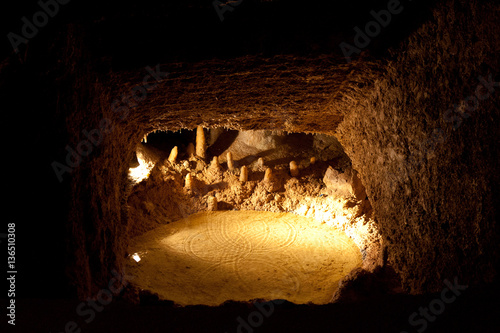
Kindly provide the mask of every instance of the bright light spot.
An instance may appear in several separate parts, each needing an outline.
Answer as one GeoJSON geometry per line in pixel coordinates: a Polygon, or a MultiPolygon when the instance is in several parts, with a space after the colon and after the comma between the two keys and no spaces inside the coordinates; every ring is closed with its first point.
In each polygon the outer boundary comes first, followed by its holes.
{"type": "Polygon", "coordinates": [[[137,262],[139,262],[141,259],[139,255],[137,254],[139,253],[134,253],[132,256],[133,259],[137,262]]]}
{"type": "Polygon", "coordinates": [[[141,164],[135,168],[129,168],[129,177],[134,183],[138,183],[145,179],[149,177],[149,174],[150,170],[147,165],[141,164]]]}
{"type": "Polygon", "coordinates": [[[347,225],[349,221],[349,217],[344,215],[338,215],[340,216],[336,216],[336,218],[334,220],[334,225],[338,225],[340,226],[347,225]]]}
{"type": "Polygon", "coordinates": [[[140,182],[143,180],[148,178],[150,174],[150,172],[153,168],[155,164],[150,162],[146,162],[141,158],[142,156],[141,154],[137,154],[137,158],[140,165],[134,168],[129,168],[129,179],[135,184],[140,182]]]}
{"type": "Polygon", "coordinates": [[[297,214],[300,215],[305,216],[309,208],[307,205],[301,205],[296,211],[297,214]]]}

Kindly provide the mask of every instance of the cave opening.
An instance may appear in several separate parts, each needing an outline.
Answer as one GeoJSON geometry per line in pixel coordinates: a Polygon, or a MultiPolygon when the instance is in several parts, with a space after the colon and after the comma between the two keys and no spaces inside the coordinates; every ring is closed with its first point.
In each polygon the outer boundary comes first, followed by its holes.
{"type": "Polygon", "coordinates": [[[375,267],[381,256],[381,240],[366,192],[344,149],[334,136],[316,133],[290,133],[278,130],[236,130],[221,128],[204,128],[199,126],[195,129],[185,129],[177,131],[155,130],[146,134],[138,145],[129,169],[130,193],[128,200],[128,235],[130,239],[126,267],[139,294],[152,294],[160,300],[171,301],[182,306],[198,304],[216,306],[228,301],[242,301],[282,299],[298,304],[326,304],[332,301],[341,280],[355,269],[375,267]]]}
{"type": "MultiPolygon", "coordinates": [[[[5,10],[3,55],[0,61],[0,84],[10,141],[4,156],[8,156],[6,224],[15,224],[15,267],[15,297],[9,292],[8,318],[23,332],[88,331],[277,332],[306,332],[498,331],[500,250],[499,194],[500,50],[498,1],[435,0],[413,1],[300,2],[275,0],[215,1],[225,13],[222,22],[213,1],[95,3],[45,0],[29,6],[16,2],[16,10],[5,10]],[[162,281],[195,277],[204,267],[211,268],[204,251],[213,252],[217,262],[241,248],[246,256],[235,264],[249,288],[279,282],[279,287],[236,299],[284,297],[296,304],[294,276],[301,270],[283,271],[290,258],[263,282],[259,282],[244,260],[258,262],[249,249],[277,244],[294,230],[266,220],[254,228],[257,235],[268,227],[278,229],[264,234],[269,238],[250,237],[248,224],[259,219],[227,218],[223,223],[238,222],[211,237],[212,244],[202,241],[219,214],[238,214],[243,212],[300,216],[300,224],[340,230],[355,244],[362,263],[344,277],[329,304],[310,306],[283,303],[269,318],[246,302],[233,302],[220,306],[171,306],[170,301],[159,304],[147,292],[182,303],[132,279],[131,267],[144,267],[153,253],[136,246],[140,237],[188,223],[185,219],[211,217],[208,223],[192,222],[197,228],[157,237],[181,259],[190,248],[198,264],[179,262],[179,269],[149,276],[162,281]],[[239,156],[231,149],[234,170],[229,170],[226,150],[242,139],[265,133],[248,130],[268,130],[262,143],[288,131],[286,140],[297,140],[285,154],[284,144],[239,156]],[[313,149],[321,136],[335,135],[349,157],[322,158],[313,149]],[[196,158],[197,125],[203,125],[206,148],[204,158],[196,158]],[[215,144],[216,130],[228,138],[215,144]],[[247,326],[264,317],[263,325],[247,326]],[[240,181],[244,165],[248,171],[240,181]]],[[[326,230],[297,244],[299,252],[326,238],[326,230]]],[[[175,292],[213,292],[194,280],[175,292]]],[[[282,261],[267,258],[256,269],[270,270],[282,261]]],[[[5,228],[0,234],[0,242],[5,246],[14,234],[5,228]]],[[[225,280],[214,278],[211,283],[226,286],[225,280]]],[[[319,303],[310,296],[304,300],[319,303]]]]}

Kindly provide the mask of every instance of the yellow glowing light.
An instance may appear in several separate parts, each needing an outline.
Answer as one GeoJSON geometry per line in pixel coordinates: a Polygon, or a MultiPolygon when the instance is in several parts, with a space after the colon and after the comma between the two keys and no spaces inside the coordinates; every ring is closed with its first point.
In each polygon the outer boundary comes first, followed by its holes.
{"type": "Polygon", "coordinates": [[[150,174],[150,172],[155,165],[154,163],[150,162],[146,162],[141,158],[142,156],[141,154],[137,154],[137,158],[140,165],[134,168],[129,168],[129,178],[132,182],[137,183],[141,182],[143,180],[148,178],[150,174]]]}
{"type": "Polygon", "coordinates": [[[150,170],[147,165],[141,164],[135,168],[129,168],[129,176],[131,180],[135,183],[138,183],[145,179],[149,177],[149,174],[150,170]]]}
{"type": "Polygon", "coordinates": [[[132,255],[132,259],[133,259],[137,262],[139,262],[141,259],[139,255],[137,254],[139,253],[135,253],[132,255]]]}
{"type": "Polygon", "coordinates": [[[329,302],[333,293],[338,287],[338,282],[353,269],[362,265],[362,254],[354,241],[337,229],[329,227],[312,219],[288,213],[280,213],[249,211],[219,211],[215,212],[201,212],[167,225],[158,228],[134,240],[130,250],[148,249],[148,260],[141,265],[129,265],[129,274],[136,276],[137,286],[153,291],[163,299],[171,300],[182,305],[204,304],[214,306],[221,304],[227,300],[247,301],[253,299],[285,299],[298,304],[325,304],[329,302]],[[151,272],[169,279],[151,280],[151,272]]]}

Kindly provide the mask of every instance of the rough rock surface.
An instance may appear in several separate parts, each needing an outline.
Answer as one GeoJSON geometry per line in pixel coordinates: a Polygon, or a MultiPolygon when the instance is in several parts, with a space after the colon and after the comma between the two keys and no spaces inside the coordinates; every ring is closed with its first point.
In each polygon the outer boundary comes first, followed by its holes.
{"type": "Polygon", "coordinates": [[[340,196],[347,196],[353,194],[352,186],[348,183],[346,178],[340,173],[336,170],[331,167],[328,167],[323,178],[323,182],[324,182],[327,188],[332,194],[336,194],[340,196]]]}
{"type": "Polygon", "coordinates": [[[453,5],[461,9],[461,13],[449,10],[451,5],[444,6],[404,44],[403,52],[397,53],[385,66],[385,73],[373,82],[373,88],[364,92],[346,108],[345,117],[338,129],[338,137],[363,181],[387,247],[388,259],[401,276],[406,290],[415,293],[441,290],[443,280],[457,277],[461,281],[472,284],[492,280],[497,274],[499,256],[498,191],[499,122],[500,88],[479,87],[486,81],[500,81],[499,38],[496,32],[500,18],[498,8],[454,1],[453,5]],[[471,102],[477,94],[485,94],[477,104],[471,102]]]}
{"type": "MultiPolygon", "coordinates": [[[[114,131],[106,136],[93,157],[73,172],[71,186],[73,195],[70,207],[73,237],[78,241],[71,245],[74,252],[74,280],[84,294],[105,283],[110,273],[105,267],[121,266],[126,240],[120,230],[130,228],[126,211],[127,191],[127,169],[137,144],[144,134],[157,129],[194,129],[197,125],[243,129],[278,129],[293,132],[336,133],[364,184],[387,248],[388,260],[401,277],[406,290],[413,292],[435,291],[441,288],[443,279],[458,276],[465,283],[490,282],[497,273],[499,230],[494,199],[498,194],[498,175],[496,171],[498,151],[499,95],[494,88],[469,117],[459,112],[446,112],[475,91],[481,76],[498,82],[498,11],[490,7],[453,1],[451,6],[463,6],[462,15],[446,7],[436,11],[434,17],[418,29],[388,62],[359,61],[349,64],[324,56],[312,59],[284,56],[267,59],[245,57],[229,63],[216,60],[189,64],[166,64],[161,68],[172,73],[121,121],[111,108],[115,96],[127,93],[142,81],[145,72],[111,73],[104,84],[75,69],[74,75],[87,77],[89,81],[78,81],[78,87],[85,85],[91,102],[84,103],[76,97],[72,114],[68,119],[71,146],[76,146],[83,138],[81,128],[97,128],[101,118],[113,119],[114,131]],[[93,118],[87,118],[89,107],[95,110],[93,118]],[[92,200],[85,200],[91,192],[92,200]]],[[[252,197],[249,201],[258,208],[265,203],[266,198],[252,197]]],[[[174,210],[181,211],[184,207],[180,202],[174,210]]],[[[246,185],[236,191],[249,191],[246,185]]],[[[293,189],[293,181],[286,186],[293,189]]],[[[70,34],[69,45],[74,42],[70,34]]]]}
{"type": "MultiPolygon", "coordinates": [[[[239,57],[228,61],[219,59],[162,64],[160,70],[168,73],[143,100],[129,108],[113,104],[142,84],[147,71],[140,64],[136,70],[111,70],[102,59],[92,58],[86,50],[97,43],[82,25],[70,24],[48,42],[51,46],[32,57],[30,52],[16,55],[0,64],[2,94],[14,96],[15,102],[36,110],[39,103],[47,103],[52,113],[33,114],[32,125],[17,117],[12,123],[23,127],[27,139],[44,153],[32,151],[44,166],[25,172],[43,178],[47,169],[53,178],[41,181],[39,193],[56,181],[50,165],[54,160],[64,162],[68,153],[65,146],[75,148],[87,138],[82,131],[102,128],[102,120],[109,120],[102,133],[102,140],[64,176],[56,200],[67,202],[63,209],[51,202],[46,205],[34,204],[49,216],[58,215],[50,227],[56,236],[51,240],[68,239],[67,248],[53,252],[69,253],[67,258],[57,258],[59,270],[67,264],[66,273],[82,299],[94,295],[110,281],[111,269],[122,270],[128,240],[125,234],[143,227],[129,225],[128,204],[130,191],[128,169],[139,141],[148,133],[155,130],[193,129],[197,126],[271,130],[337,135],[364,184],[386,247],[387,259],[401,277],[406,290],[417,293],[441,289],[443,279],[458,276],[462,283],[479,284],[498,276],[500,231],[496,201],[499,196],[498,151],[500,115],[498,85],[476,89],[483,80],[499,82],[499,11],[495,1],[469,1],[452,0],[443,2],[426,23],[417,27],[388,60],[369,60],[365,57],[346,65],[344,59],[328,55],[300,56],[292,55],[239,57]],[[462,102],[477,91],[482,97],[477,109],[462,102]],[[56,130],[42,136],[38,120],[56,130]],[[28,101],[25,90],[40,98],[28,101]]],[[[175,174],[169,174],[169,180],[181,198],[183,193],[175,174]]],[[[172,210],[181,216],[188,205],[172,202],[172,210]]],[[[290,191],[301,191],[293,179],[284,187],[290,191]]],[[[41,33],[29,48],[35,50],[44,37],[41,33]]],[[[249,183],[235,191],[251,191],[249,183]]],[[[152,205],[145,203],[143,209],[151,211],[152,205]]],[[[259,197],[254,203],[265,201],[259,197]]]]}
{"type": "Polygon", "coordinates": [[[310,217],[321,223],[325,223],[345,232],[359,248],[363,256],[363,268],[370,271],[383,264],[381,238],[375,221],[370,216],[370,209],[363,200],[357,200],[352,192],[344,174],[333,170],[343,183],[330,183],[326,188],[322,175],[333,169],[329,163],[336,166],[334,162],[319,162],[302,168],[300,176],[292,177],[288,169],[288,162],[277,166],[274,170],[270,181],[263,180],[264,172],[258,169],[249,172],[248,181],[242,183],[239,179],[240,169],[229,170],[222,166],[206,166],[201,169],[195,169],[197,158],[193,157],[188,160],[173,164],[163,163],[156,165],[148,178],[133,187],[128,200],[128,237],[135,237],[157,227],[180,219],[201,211],[214,210],[212,203],[215,197],[218,210],[248,210],[278,212],[290,212],[303,216],[310,217]],[[185,186],[185,176],[189,173],[193,184],[188,190],[185,186]]]}

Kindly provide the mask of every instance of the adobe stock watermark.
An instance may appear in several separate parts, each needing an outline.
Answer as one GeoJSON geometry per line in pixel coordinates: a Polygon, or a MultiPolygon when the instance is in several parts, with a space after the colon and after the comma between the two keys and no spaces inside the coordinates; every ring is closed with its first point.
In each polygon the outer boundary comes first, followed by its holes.
{"type": "MultiPolygon", "coordinates": [[[[81,140],[74,148],[66,144],[65,149],[67,153],[64,163],[57,161],[53,161],[51,165],[57,178],[61,183],[64,179],[63,176],[67,173],[69,174],[82,163],[84,157],[88,156],[103,142],[104,136],[112,133],[115,127],[112,121],[108,118],[104,118],[100,120],[97,128],[89,130],[84,129],[81,132],[86,139],[81,140]]],[[[170,74],[167,72],[162,72],[158,63],[154,69],[146,65],[147,74],[143,78],[142,83],[135,86],[127,93],[122,94],[120,98],[116,98],[111,104],[111,108],[114,113],[118,115],[120,120],[123,121],[128,117],[131,109],[138,106],[140,102],[145,100],[149,92],[157,87],[158,83],[162,82],[170,74]],[[156,82],[152,83],[149,81],[153,78],[156,82]]]]}
{"type": "MultiPolygon", "coordinates": [[[[424,332],[427,328],[429,322],[435,322],[438,316],[442,314],[446,309],[446,305],[455,302],[458,296],[460,296],[462,292],[469,287],[466,285],[460,285],[456,276],[453,283],[453,285],[449,280],[445,279],[443,283],[447,286],[440,292],[440,297],[430,301],[427,307],[419,307],[418,312],[416,311],[411,314],[408,319],[408,323],[415,328],[418,333],[424,332]]],[[[399,333],[410,333],[407,331],[402,331],[399,333]]]]}
{"type": "Polygon", "coordinates": [[[371,10],[370,15],[375,19],[366,23],[363,30],[357,26],[354,27],[355,35],[353,41],[354,45],[342,41],[339,45],[346,60],[349,64],[352,60],[351,55],[358,54],[371,43],[371,38],[375,38],[381,33],[382,29],[386,27],[390,24],[393,15],[399,14],[403,11],[404,7],[401,5],[399,0],[390,0],[387,4],[387,9],[383,9],[378,11],[371,10]]]}
{"type": "Polygon", "coordinates": [[[212,4],[221,22],[224,21],[224,14],[229,11],[229,12],[233,12],[235,8],[236,7],[240,5],[243,1],[244,0],[231,0],[224,3],[220,1],[216,0],[213,0],[212,4]]]}
{"type": "MultiPolygon", "coordinates": [[[[256,328],[260,327],[264,323],[265,319],[270,317],[274,313],[275,305],[283,304],[286,300],[279,299],[266,302],[255,302],[254,305],[256,309],[248,314],[247,318],[243,318],[239,315],[236,320],[238,323],[236,330],[237,333],[252,333],[256,328]]],[[[227,331],[224,333],[228,333],[227,331]]]]}
{"type": "Polygon", "coordinates": [[[34,38],[39,33],[39,29],[45,27],[48,23],[50,18],[54,18],[59,13],[60,5],[67,5],[71,0],[39,0],[37,3],[41,9],[33,14],[30,21],[25,15],[21,19],[23,24],[19,35],[13,32],[8,32],[7,37],[15,53],[19,53],[19,46],[23,44],[28,44],[29,40],[34,38]]]}
{"type": "Polygon", "coordinates": [[[487,100],[495,92],[495,88],[500,88],[500,82],[493,81],[493,76],[490,72],[486,78],[481,76],[477,77],[480,83],[476,86],[474,93],[466,97],[457,104],[453,105],[453,108],[446,110],[443,116],[445,122],[452,124],[454,131],[462,124],[463,120],[469,118],[473,112],[477,110],[481,101],[487,100]]]}
{"type": "MultiPolygon", "coordinates": [[[[496,88],[500,88],[500,82],[493,81],[493,76],[490,72],[486,78],[482,76],[478,76],[479,82],[474,91],[474,93],[466,97],[456,104],[451,108],[446,110],[443,115],[443,119],[446,123],[451,124],[452,129],[457,130],[463,124],[463,120],[472,116],[473,112],[477,111],[481,102],[490,98],[494,93],[496,88]]],[[[414,154],[410,155],[407,161],[408,166],[417,169],[424,161],[424,157],[432,154],[438,147],[446,142],[447,138],[446,134],[442,128],[437,127],[433,129],[432,133],[427,140],[421,142],[419,146],[419,157],[414,154]]],[[[398,183],[397,178],[393,172],[387,172],[385,177],[386,181],[394,182],[393,187],[398,183]]]]}
{"type": "MultiPolygon", "coordinates": [[[[101,289],[94,298],[90,298],[76,306],[76,314],[83,319],[86,324],[90,324],[96,317],[96,312],[102,312],[105,306],[110,304],[114,297],[118,296],[128,284],[128,282],[134,278],[133,276],[121,275],[113,269],[111,272],[113,276],[109,282],[107,288],[101,289]]],[[[59,333],[80,333],[83,331],[76,321],[69,321],[65,324],[64,330],[59,333]]]]}

